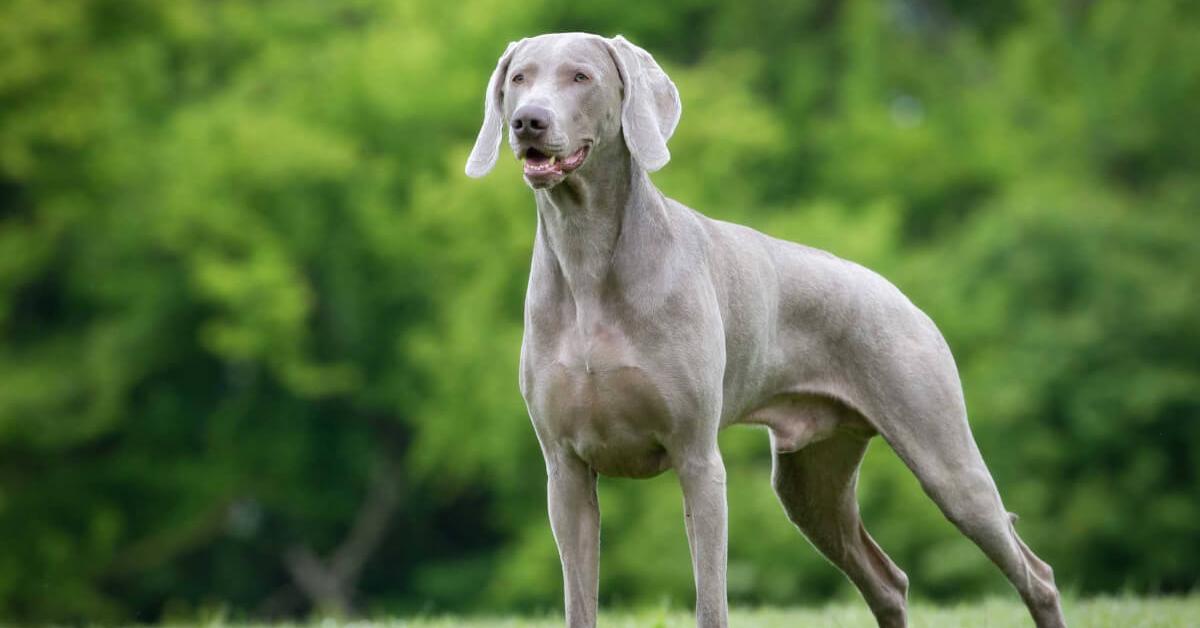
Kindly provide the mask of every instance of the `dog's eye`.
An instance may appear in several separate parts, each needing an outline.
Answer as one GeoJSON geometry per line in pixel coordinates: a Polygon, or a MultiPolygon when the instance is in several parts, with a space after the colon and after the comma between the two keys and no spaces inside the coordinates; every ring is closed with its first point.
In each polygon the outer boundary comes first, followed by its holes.
{"type": "Polygon", "coordinates": [[[514,75],[511,79],[513,83],[523,83],[525,78],[523,74],[519,73],[514,75]]]}
{"type": "Polygon", "coordinates": [[[574,81],[578,83],[586,82],[590,79],[586,74],[582,73],[576,73],[574,77],[574,81]]]}

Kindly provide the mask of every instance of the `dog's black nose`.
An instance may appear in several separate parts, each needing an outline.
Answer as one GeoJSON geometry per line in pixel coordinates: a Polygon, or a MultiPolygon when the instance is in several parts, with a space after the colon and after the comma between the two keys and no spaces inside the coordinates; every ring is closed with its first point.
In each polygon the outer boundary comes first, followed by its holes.
{"type": "Polygon", "coordinates": [[[536,138],[544,134],[550,124],[552,114],[547,108],[534,105],[523,105],[515,111],[512,118],[511,125],[518,137],[527,138],[536,138]]]}

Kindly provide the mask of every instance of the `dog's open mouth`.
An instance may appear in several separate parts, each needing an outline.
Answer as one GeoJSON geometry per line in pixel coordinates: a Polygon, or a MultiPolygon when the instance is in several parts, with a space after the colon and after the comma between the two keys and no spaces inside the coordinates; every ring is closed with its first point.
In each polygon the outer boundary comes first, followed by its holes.
{"type": "Polygon", "coordinates": [[[586,159],[590,146],[586,144],[579,149],[566,157],[560,158],[554,155],[549,155],[535,148],[529,148],[524,155],[524,164],[523,171],[526,176],[536,179],[547,179],[567,175],[581,166],[586,159]]]}

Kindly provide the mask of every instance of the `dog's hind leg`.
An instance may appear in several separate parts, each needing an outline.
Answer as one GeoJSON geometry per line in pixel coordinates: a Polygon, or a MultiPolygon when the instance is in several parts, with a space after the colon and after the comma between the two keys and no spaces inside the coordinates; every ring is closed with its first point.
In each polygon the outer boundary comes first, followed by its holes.
{"type": "Polygon", "coordinates": [[[774,452],[773,486],[788,516],[826,558],[845,573],[861,592],[881,627],[891,628],[906,626],[907,577],[888,557],[867,533],[860,518],[855,492],[859,466],[866,450],[869,436],[857,430],[840,429],[828,438],[791,453],[774,452]]]}
{"type": "Polygon", "coordinates": [[[948,519],[965,535],[975,542],[1000,569],[1021,595],[1037,626],[1041,628],[1058,628],[1066,625],[1062,614],[1059,595],[1050,566],[1033,554],[1016,533],[1012,517],[1003,506],[999,493],[971,434],[963,407],[960,402],[948,405],[944,412],[926,412],[919,420],[906,422],[892,421],[880,427],[880,432],[917,477],[926,493],[933,499],[948,519]]]}

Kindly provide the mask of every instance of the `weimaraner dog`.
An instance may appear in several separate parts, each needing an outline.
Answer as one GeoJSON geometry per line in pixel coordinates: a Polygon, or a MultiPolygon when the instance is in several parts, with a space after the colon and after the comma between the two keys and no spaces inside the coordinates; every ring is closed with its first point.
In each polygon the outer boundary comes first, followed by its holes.
{"type": "Polygon", "coordinates": [[[677,89],[650,54],[623,38],[574,33],[543,35],[509,44],[487,85],[484,119],[465,172],[481,177],[494,167],[504,129],[536,200],[538,220],[526,301],[519,384],[543,452],[548,476],[548,510],[563,569],[567,623],[574,628],[596,625],[600,526],[596,475],[644,478],[673,467],[681,485],[695,580],[697,625],[727,626],[725,472],[717,438],[720,428],[737,423],[765,425],[773,448],[773,486],[788,516],[820,552],[857,586],[881,626],[905,626],[907,578],[870,537],[860,519],[855,494],[857,471],[871,436],[882,434],[948,518],[995,562],[1019,592],[1039,627],[1065,626],[1052,570],[1019,539],[969,429],[961,386],[950,350],[933,323],[895,287],[874,272],[825,252],[775,239],[743,226],[712,220],[662,195],[648,176],[669,161],[668,143],[682,112],[677,89]]]}

